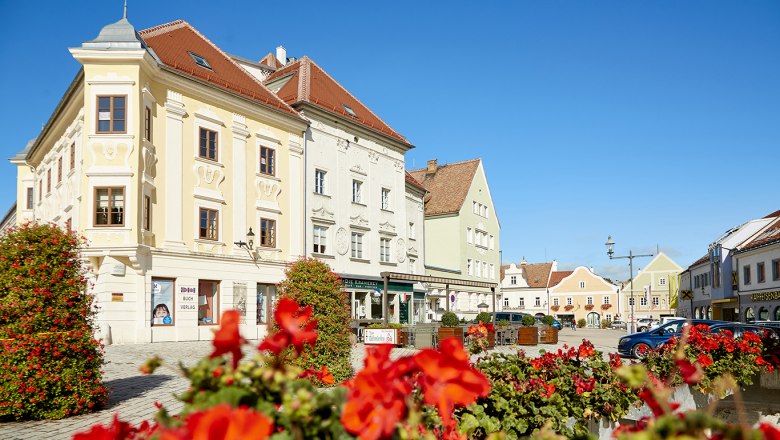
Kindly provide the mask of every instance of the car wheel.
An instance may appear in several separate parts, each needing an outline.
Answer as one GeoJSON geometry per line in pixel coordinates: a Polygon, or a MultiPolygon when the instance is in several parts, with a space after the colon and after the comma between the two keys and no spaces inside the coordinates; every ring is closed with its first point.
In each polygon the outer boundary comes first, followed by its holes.
{"type": "Polygon", "coordinates": [[[638,327],[638,332],[644,332],[648,330],[648,327],[644,326],[638,327]]]}
{"type": "Polygon", "coordinates": [[[633,357],[637,359],[641,359],[645,357],[647,352],[650,350],[650,346],[648,344],[640,342],[632,347],[632,353],[633,357]]]}

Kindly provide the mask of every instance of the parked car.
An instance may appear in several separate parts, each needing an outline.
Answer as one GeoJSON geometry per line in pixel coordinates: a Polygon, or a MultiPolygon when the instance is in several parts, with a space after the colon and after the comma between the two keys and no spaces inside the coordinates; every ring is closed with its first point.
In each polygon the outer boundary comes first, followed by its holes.
{"type": "Polygon", "coordinates": [[[652,318],[639,318],[636,323],[636,327],[638,332],[644,332],[650,330],[654,322],[656,323],[655,327],[657,327],[660,322],[652,318]]]}
{"type": "Polygon", "coordinates": [[[780,328],[780,321],[756,321],[752,322],[753,325],[769,327],[778,328],[780,328]]]}
{"type": "MultiPolygon", "coordinates": [[[[556,327],[559,331],[562,330],[563,326],[558,319],[554,318],[554,320],[551,326],[556,327]]],[[[535,316],[536,323],[537,325],[541,325],[542,324],[543,316],[537,316],[539,315],[535,316]]]]}
{"type": "Polygon", "coordinates": [[[512,324],[520,324],[524,315],[528,315],[527,313],[519,312],[496,312],[496,323],[506,320],[512,324]]]}
{"type": "Polygon", "coordinates": [[[727,330],[731,332],[734,338],[740,338],[745,332],[751,332],[761,336],[766,332],[768,332],[776,338],[780,338],[780,329],[772,327],[741,323],[739,322],[728,322],[710,326],[711,333],[719,333],[727,330]]]}
{"type": "Polygon", "coordinates": [[[615,320],[610,323],[610,328],[613,329],[617,329],[626,330],[627,328],[627,323],[623,321],[617,320],[615,320]]]}
{"type": "MultiPolygon", "coordinates": [[[[621,338],[618,344],[618,352],[621,357],[632,358],[641,358],[646,351],[654,348],[666,342],[673,336],[681,334],[683,326],[689,321],[683,320],[676,320],[660,326],[653,330],[631,334],[621,338]]],[[[725,321],[707,320],[691,320],[692,325],[703,324],[710,326],[716,324],[725,323],[725,321]]]]}

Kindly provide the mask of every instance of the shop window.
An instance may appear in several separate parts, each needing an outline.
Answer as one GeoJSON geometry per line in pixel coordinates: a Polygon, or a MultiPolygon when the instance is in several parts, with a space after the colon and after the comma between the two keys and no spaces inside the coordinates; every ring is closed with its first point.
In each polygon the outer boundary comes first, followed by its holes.
{"type": "Polygon", "coordinates": [[[273,305],[275,304],[276,294],[276,285],[272,284],[257,284],[257,298],[256,303],[257,307],[256,316],[256,324],[270,324],[270,318],[273,314],[273,305]]]}
{"type": "Polygon", "coordinates": [[[198,285],[198,325],[207,325],[218,324],[219,288],[219,281],[199,280],[198,285]]]}
{"type": "Polygon", "coordinates": [[[174,325],[174,316],[175,310],[174,305],[174,280],[168,279],[153,278],[151,285],[151,294],[152,314],[151,318],[153,326],[159,326],[174,325]]]}

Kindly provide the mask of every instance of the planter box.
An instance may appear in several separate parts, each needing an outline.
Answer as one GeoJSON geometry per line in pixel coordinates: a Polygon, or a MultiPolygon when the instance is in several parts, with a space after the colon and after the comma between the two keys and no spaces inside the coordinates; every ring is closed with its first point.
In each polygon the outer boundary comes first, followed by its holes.
{"type": "Polygon", "coordinates": [[[520,327],[518,330],[518,345],[537,345],[539,341],[539,332],[537,326],[532,326],[528,327],[520,327]]]}
{"type": "Polygon", "coordinates": [[[462,327],[439,327],[438,332],[438,339],[440,346],[442,341],[446,338],[450,337],[454,337],[458,338],[462,343],[464,336],[464,332],[462,327]]]}
{"type": "Polygon", "coordinates": [[[495,347],[496,343],[496,334],[494,333],[488,333],[487,340],[488,338],[488,348],[491,349],[495,347]]]}
{"type": "Polygon", "coordinates": [[[543,328],[540,332],[540,343],[545,344],[558,344],[558,328],[551,326],[547,326],[549,327],[543,328]]]}

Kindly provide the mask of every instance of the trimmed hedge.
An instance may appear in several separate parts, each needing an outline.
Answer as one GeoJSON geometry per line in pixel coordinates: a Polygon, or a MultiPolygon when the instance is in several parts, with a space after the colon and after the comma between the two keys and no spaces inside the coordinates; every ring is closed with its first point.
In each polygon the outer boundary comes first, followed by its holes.
{"type": "Polygon", "coordinates": [[[278,285],[280,298],[285,297],[295,300],[302,306],[311,306],[313,310],[313,318],[317,320],[317,328],[318,336],[316,344],[307,347],[301,356],[292,362],[304,369],[313,369],[318,371],[325,365],[333,375],[336,383],[340,383],[352,376],[350,330],[350,307],[348,298],[343,290],[342,280],[338,275],[331,271],[328,265],[316,259],[303,258],[291,264],[286,273],[286,278],[278,285]]]}
{"type": "Polygon", "coordinates": [[[53,419],[89,412],[105,403],[109,394],[102,382],[101,369],[103,362],[102,346],[93,338],[92,329],[95,311],[92,307],[92,296],[85,293],[86,281],[78,252],[80,241],[73,233],[64,231],[53,225],[26,224],[18,228],[14,228],[0,236],[0,346],[4,353],[0,360],[0,420],[53,419]]]}

